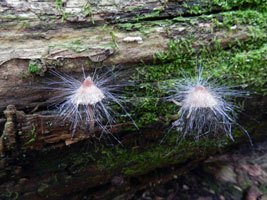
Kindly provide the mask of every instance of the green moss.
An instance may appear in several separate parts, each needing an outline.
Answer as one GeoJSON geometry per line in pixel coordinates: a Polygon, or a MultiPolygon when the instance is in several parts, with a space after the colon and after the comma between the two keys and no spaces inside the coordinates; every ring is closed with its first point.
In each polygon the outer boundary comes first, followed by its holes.
{"type": "Polygon", "coordinates": [[[189,159],[194,159],[195,157],[205,155],[206,153],[216,149],[218,149],[219,140],[202,140],[198,142],[190,140],[184,140],[176,147],[177,133],[175,132],[171,132],[164,143],[160,145],[156,143],[154,144],[150,144],[149,147],[145,147],[145,149],[133,149],[129,150],[117,147],[112,153],[106,150],[104,151],[102,150],[103,155],[102,155],[100,160],[97,161],[97,165],[100,169],[111,170],[121,168],[122,171],[126,176],[139,175],[143,174],[153,169],[166,166],[167,165],[179,163],[183,163],[189,159]]]}
{"type": "MultiPolygon", "coordinates": [[[[172,131],[166,138],[167,138],[163,144],[159,145],[158,142],[153,142],[148,146],[144,146],[141,148],[133,148],[136,146],[130,146],[127,148],[117,145],[113,147],[109,147],[101,144],[96,144],[93,149],[87,152],[76,152],[72,153],[66,158],[60,158],[56,159],[49,156],[46,158],[53,160],[48,167],[48,160],[41,162],[38,161],[39,167],[46,169],[56,166],[60,169],[68,168],[68,170],[73,174],[78,174],[92,167],[98,170],[102,170],[106,172],[110,171],[111,172],[120,169],[123,174],[127,176],[144,174],[150,170],[167,165],[178,163],[182,163],[190,159],[200,156],[206,155],[206,153],[217,150],[219,145],[224,146],[228,144],[224,139],[220,141],[213,139],[209,140],[205,139],[198,141],[187,139],[189,140],[184,140],[176,147],[177,133],[172,131]]],[[[68,180],[73,177],[70,177],[65,179],[68,180]]],[[[40,168],[39,173],[43,170],[40,168]]]]}
{"type": "Polygon", "coordinates": [[[196,15],[210,13],[214,12],[214,10],[227,11],[235,9],[235,10],[240,9],[238,10],[255,9],[262,11],[266,11],[266,7],[267,1],[265,0],[239,0],[241,1],[226,0],[220,1],[222,0],[213,0],[211,1],[203,0],[198,2],[192,1],[187,1],[183,3],[184,12],[180,14],[187,13],[188,13],[192,15],[196,15]]]}
{"type": "Polygon", "coordinates": [[[56,7],[57,9],[61,9],[63,5],[63,4],[62,0],[56,0],[56,7]]]}
{"type": "Polygon", "coordinates": [[[196,4],[192,6],[189,11],[190,14],[194,14],[194,15],[203,13],[203,8],[199,5],[196,4]]]}
{"type": "Polygon", "coordinates": [[[38,193],[41,193],[45,191],[49,186],[48,184],[41,183],[41,184],[38,189],[38,191],[37,189],[38,193]]]}
{"type": "Polygon", "coordinates": [[[211,3],[212,6],[217,6],[221,9],[225,10],[229,10],[235,8],[241,9],[256,8],[263,11],[264,9],[266,12],[266,7],[267,1],[265,0],[240,0],[236,1],[230,0],[212,0],[211,3]]]}
{"type": "Polygon", "coordinates": [[[64,22],[65,18],[66,20],[68,16],[68,14],[63,11],[61,13],[61,22],[64,22]]]}
{"type": "Polygon", "coordinates": [[[228,48],[221,48],[222,40],[218,40],[215,36],[208,45],[201,43],[200,39],[191,37],[186,35],[178,40],[169,41],[169,51],[162,53],[158,53],[155,57],[155,64],[143,64],[136,68],[136,73],[132,78],[140,87],[131,92],[137,100],[133,102],[135,108],[131,113],[137,124],[141,127],[159,120],[164,115],[166,120],[169,116],[177,113],[178,109],[176,106],[162,100],[166,93],[166,83],[175,80],[184,78],[184,74],[190,77],[197,73],[196,68],[201,64],[204,68],[203,78],[208,77],[212,74],[214,79],[218,80],[218,82],[224,85],[238,85],[242,89],[263,95],[267,95],[266,83],[267,77],[267,73],[265,69],[267,65],[266,57],[267,49],[266,43],[267,39],[266,32],[266,13],[248,9],[243,11],[235,11],[225,12],[215,15],[203,16],[186,19],[181,17],[173,19],[179,21],[191,24],[192,20],[199,21],[203,20],[210,23],[217,19],[218,25],[214,27],[230,34],[236,30],[231,30],[232,26],[237,25],[237,28],[242,27],[243,31],[247,34],[247,38],[243,41],[236,40],[228,44],[228,48]],[[244,31],[244,25],[246,26],[244,31]]]}
{"type": "Polygon", "coordinates": [[[236,25],[238,29],[238,25],[242,25],[246,24],[247,25],[251,25],[262,28],[262,30],[266,29],[267,24],[266,23],[266,19],[267,15],[266,13],[262,13],[255,10],[248,10],[242,11],[238,10],[240,11],[233,11],[223,12],[217,15],[211,15],[204,21],[210,20],[216,26],[214,27],[221,28],[225,27],[229,30],[231,30],[231,27],[235,25],[236,25]]]}
{"type": "Polygon", "coordinates": [[[93,25],[94,23],[93,14],[91,6],[89,1],[87,1],[87,3],[83,6],[83,10],[85,11],[88,16],[89,14],[90,20],[92,23],[93,25]]]}
{"type": "Polygon", "coordinates": [[[226,11],[236,9],[242,10],[249,9],[255,9],[263,11],[266,11],[266,7],[267,1],[265,0],[242,0],[238,1],[228,0],[213,0],[211,1],[203,0],[196,2],[192,1],[188,1],[183,3],[183,6],[186,11],[192,15],[200,14],[204,14],[208,12],[211,12],[215,10],[226,11]]]}
{"type": "Polygon", "coordinates": [[[142,28],[142,24],[140,23],[124,23],[122,24],[117,24],[116,26],[121,29],[129,31],[132,30],[140,30],[138,29],[142,28]]]}
{"type": "MultiPolygon", "coordinates": [[[[63,171],[67,170],[73,176],[67,176],[63,181],[70,181],[78,175],[86,171],[91,170],[95,171],[94,175],[89,172],[88,177],[93,184],[95,180],[97,184],[103,178],[100,173],[113,175],[118,173],[118,171],[126,177],[144,174],[154,169],[181,163],[181,164],[193,159],[204,157],[216,152],[221,148],[229,147],[232,143],[225,135],[206,138],[202,138],[198,141],[191,138],[186,138],[180,141],[178,146],[176,142],[179,136],[177,132],[171,130],[166,137],[162,144],[159,144],[159,136],[155,136],[153,140],[150,138],[149,146],[145,144],[143,139],[136,138],[136,141],[124,147],[117,145],[111,147],[107,146],[102,143],[95,143],[94,145],[90,145],[90,150],[72,151],[64,156],[54,153],[41,156],[41,158],[45,158],[47,159],[38,160],[39,156],[35,157],[34,168],[36,172],[41,173],[46,172],[52,169],[54,171],[63,171]],[[222,138],[219,141],[218,137],[222,138]]],[[[240,130],[234,129],[233,134],[235,138],[244,137],[244,133],[240,130]]],[[[38,191],[44,191],[49,185],[43,183],[38,191]]],[[[56,182],[60,181],[56,178],[52,179],[56,182]]],[[[250,128],[255,129],[252,125],[250,128]]]]}
{"type": "Polygon", "coordinates": [[[35,142],[36,139],[35,128],[34,124],[32,124],[32,128],[31,132],[28,137],[28,142],[27,140],[24,144],[24,146],[26,146],[34,142],[35,142]]]}
{"type": "Polygon", "coordinates": [[[63,1],[61,0],[56,0],[55,4],[56,2],[56,9],[61,11],[61,21],[64,22],[64,21],[68,16],[68,14],[64,11],[63,6],[63,1]]]}
{"type": "MultiPolygon", "coordinates": [[[[82,173],[90,168],[94,168],[96,170],[102,170],[106,172],[110,172],[111,174],[119,169],[124,175],[128,176],[144,174],[150,170],[172,164],[181,163],[195,158],[196,157],[205,155],[210,152],[224,146],[228,145],[227,141],[224,137],[222,140],[212,139],[208,140],[204,138],[199,141],[188,139],[182,140],[178,146],[175,144],[178,136],[176,132],[171,131],[167,136],[163,143],[159,144],[158,140],[152,141],[147,145],[143,144],[139,144],[139,138],[136,138],[136,143],[125,147],[118,145],[112,147],[97,143],[95,145],[91,146],[89,151],[74,151],[66,156],[59,155],[55,154],[43,155],[47,159],[37,160],[41,156],[37,156],[34,165],[33,163],[36,172],[41,173],[53,169],[62,170],[66,169],[74,175],[82,173]]],[[[44,191],[48,186],[47,184],[43,184],[39,187],[38,192],[44,191]]],[[[65,179],[66,181],[73,178],[71,176],[65,179]]],[[[54,182],[58,182],[58,178],[56,177],[54,182]]],[[[89,175],[93,178],[95,176],[89,175]]]]}
{"type": "Polygon", "coordinates": [[[266,28],[266,21],[267,13],[265,12],[260,12],[256,10],[252,10],[248,9],[249,10],[244,10],[221,12],[218,14],[203,15],[196,17],[182,17],[182,16],[171,19],[175,22],[182,22],[187,23],[191,25],[198,24],[203,20],[204,22],[214,24],[215,26],[216,27],[221,28],[226,27],[228,28],[234,25],[240,25],[244,24],[249,25],[255,25],[259,26],[263,28],[266,28]]]}
{"type": "Polygon", "coordinates": [[[160,11],[155,11],[157,12],[154,12],[144,15],[136,17],[133,19],[135,22],[142,21],[140,20],[152,19],[158,17],[160,13],[160,11]]]}
{"type": "Polygon", "coordinates": [[[223,18],[223,23],[225,24],[229,24],[233,25],[238,24],[245,24],[258,25],[262,25],[266,26],[266,13],[262,13],[257,11],[258,10],[247,10],[243,11],[236,11],[224,12],[220,14],[223,18]]]}
{"type": "Polygon", "coordinates": [[[217,79],[225,85],[239,85],[244,89],[261,94],[267,94],[266,86],[267,74],[265,69],[266,67],[266,57],[267,49],[263,41],[257,40],[259,46],[255,45],[253,36],[250,42],[241,43],[230,50],[222,50],[218,49],[213,51],[205,49],[200,49],[196,55],[196,50],[190,46],[192,45],[184,40],[169,43],[170,51],[165,54],[158,54],[156,58],[164,62],[158,65],[142,65],[137,70],[137,74],[131,78],[139,83],[140,87],[134,92],[134,96],[144,96],[148,98],[141,98],[133,103],[136,109],[133,111],[134,119],[138,119],[137,122],[140,126],[156,121],[160,116],[164,116],[167,114],[176,114],[177,110],[175,106],[161,100],[166,93],[161,85],[163,85],[169,80],[183,78],[182,71],[189,76],[196,73],[195,68],[201,63],[204,68],[204,72],[203,76],[206,77],[213,73],[213,79],[217,79]],[[201,56],[201,61],[199,58],[199,53],[201,56]]]}
{"type": "Polygon", "coordinates": [[[41,66],[39,65],[40,64],[34,61],[30,61],[28,67],[28,72],[29,72],[36,75],[40,75],[41,71],[41,66]]]}
{"type": "Polygon", "coordinates": [[[113,48],[118,48],[117,40],[117,36],[115,35],[114,31],[111,31],[109,32],[112,39],[113,45],[112,44],[113,48]]]}

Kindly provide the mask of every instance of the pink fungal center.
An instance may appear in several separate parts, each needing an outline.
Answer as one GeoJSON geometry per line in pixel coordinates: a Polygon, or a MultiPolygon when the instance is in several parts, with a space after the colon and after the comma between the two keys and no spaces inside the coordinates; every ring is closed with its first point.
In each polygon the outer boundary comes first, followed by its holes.
{"type": "Polygon", "coordinates": [[[95,85],[90,76],[88,76],[83,82],[81,86],[77,89],[72,97],[72,102],[77,105],[92,105],[97,103],[101,101],[105,97],[102,91],[95,85]]]}
{"type": "Polygon", "coordinates": [[[195,91],[205,91],[206,89],[204,87],[199,85],[200,86],[197,86],[195,87],[195,91]]]}
{"type": "Polygon", "coordinates": [[[92,77],[87,77],[84,81],[82,86],[85,87],[83,88],[89,87],[95,84],[93,82],[91,78],[92,77]]]}
{"type": "Polygon", "coordinates": [[[193,89],[190,90],[183,101],[182,105],[187,107],[202,108],[211,108],[217,105],[218,103],[218,102],[215,96],[209,92],[206,88],[200,85],[198,85],[193,88],[193,89]]]}

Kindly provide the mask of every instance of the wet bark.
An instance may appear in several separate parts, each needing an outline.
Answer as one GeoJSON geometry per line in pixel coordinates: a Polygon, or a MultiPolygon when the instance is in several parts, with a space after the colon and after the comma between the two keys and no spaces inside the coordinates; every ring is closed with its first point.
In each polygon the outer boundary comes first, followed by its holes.
{"type": "MultiPolygon", "coordinates": [[[[0,66],[0,110],[2,111],[10,104],[15,104],[19,110],[40,105],[40,101],[47,99],[49,95],[30,90],[27,86],[31,84],[35,85],[40,79],[32,79],[28,69],[30,63],[40,68],[37,74],[43,75],[48,68],[63,68],[70,72],[81,71],[81,64],[90,68],[101,65],[116,65],[127,66],[144,62],[152,62],[156,53],[166,51],[168,47],[168,41],[191,36],[198,38],[199,43],[195,42],[194,47],[198,48],[200,44],[210,46],[214,45],[213,39],[220,41],[223,48],[227,48],[231,44],[248,39],[249,26],[241,26],[236,30],[227,34],[228,30],[215,28],[211,22],[204,22],[198,19],[192,20],[193,25],[175,20],[171,23],[163,22],[159,19],[173,19],[177,17],[190,15],[190,6],[185,8],[183,1],[171,1],[167,4],[156,1],[134,1],[115,3],[108,3],[108,1],[100,1],[91,4],[81,1],[68,1],[57,7],[54,1],[5,1],[0,4],[1,8],[0,66]],[[93,14],[87,13],[85,7],[90,5],[93,14]]],[[[189,5],[200,5],[203,10],[208,6],[204,3],[191,1],[189,5]]],[[[218,7],[210,5],[206,12],[217,12],[218,7]]]]}

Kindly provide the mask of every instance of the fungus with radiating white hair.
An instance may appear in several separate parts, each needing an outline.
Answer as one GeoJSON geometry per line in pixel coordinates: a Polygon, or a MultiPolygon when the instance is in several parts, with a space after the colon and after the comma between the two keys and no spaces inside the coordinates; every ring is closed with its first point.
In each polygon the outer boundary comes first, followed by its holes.
{"type": "Polygon", "coordinates": [[[236,113],[235,111],[238,107],[231,101],[233,98],[240,97],[244,96],[246,93],[238,90],[234,90],[233,87],[220,86],[214,82],[208,82],[208,80],[202,80],[202,69],[200,69],[199,77],[193,78],[185,78],[184,80],[175,82],[174,85],[174,89],[170,90],[173,94],[167,98],[181,108],[178,113],[180,117],[172,124],[172,128],[176,128],[177,131],[181,132],[183,137],[187,135],[192,135],[198,139],[202,136],[212,133],[217,134],[224,133],[233,140],[232,133],[232,126],[236,125],[248,135],[250,142],[252,142],[248,133],[236,120],[236,113]]]}
{"type": "Polygon", "coordinates": [[[55,71],[51,71],[51,73],[59,78],[59,81],[53,81],[49,82],[47,87],[44,88],[58,92],[50,101],[57,105],[56,106],[61,120],[62,119],[71,122],[72,126],[72,137],[79,123],[89,127],[90,133],[94,133],[96,124],[103,132],[110,133],[107,127],[114,124],[117,113],[112,108],[113,105],[117,105],[130,117],[122,105],[124,100],[121,96],[121,89],[128,84],[125,78],[125,73],[121,72],[115,72],[110,69],[103,73],[99,73],[94,72],[93,76],[86,76],[83,70],[83,80],[81,81],[67,75],[59,73],[55,71]]]}
{"type": "Polygon", "coordinates": [[[103,93],[99,88],[95,86],[90,76],[89,76],[83,81],[82,85],[81,85],[73,96],[73,101],[72,99],[73,104],[80,105],[92,105],[97,103],[104,99],[105,97],[103,93]]]}

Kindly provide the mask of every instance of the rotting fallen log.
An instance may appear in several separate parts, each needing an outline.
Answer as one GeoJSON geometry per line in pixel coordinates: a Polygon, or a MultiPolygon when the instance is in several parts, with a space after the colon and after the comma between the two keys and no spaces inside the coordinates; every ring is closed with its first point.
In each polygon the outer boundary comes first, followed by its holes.
{"type": "MultiPolygon", "coordinates": [[[[227,60],[227,64],[236,66],[237,70],[233,72],[234,78],[240,80],[239,84],[245,85],[253,91],[264,87],[264,72],[263,67],[266,62],[265,32],[266,20],[260,10],[264,3],[247,2],[233,3],[225,0],[223,4],[207,1],[113,1],[63,1],[39,1],[5,0],[0,3],[1,28],[0,39],[0,124],[1,135],[0,142],[0,190],[2,199],[35,199],[90,198],[103,199],[130,195],[146,186],[152,179],[163,183],[191,169],[207,156],[226,149],[233,144],[224,138],[220,140],[212,137],[207,140],[196,141],[187,139],[177,148],[176,143],[177,133],[171,133],[164,143],[159,145],[168,128],[167,115],[174,115],[168,111],[162,115],[161,102],[152,102],[144,109],[141,105],[130,113],[137,113],[135,120],[142,122],[140,131],[129,131],[132,125],[128,123],[114,125],[111,130],[124,146],[108,140],[97,141],[84,126],[79,126],[72,140],[68,122],[55,121],[55,116],[41,114],[46,108],[46,102],[53,94],[34,89],[47,77],[46,71],[51,68],[67,72],[71,75],[81,72],[83,64],[88,71],[96,67],[118,65],[122,67],[129,66],[139,72],[145,62],[156,72],[143,71],[136,83],[148,84],[162,80],[153,77],[164,77],[169,74],[175,76],[175,70],[157,71],[162,66],[167,65],[192,69],[189,61],[196,60],[198,54],[209,61],[207,68],[213,73],[211,69],[218,65],[218,73],[222,73],[225,67],[218,64],[227,60]],[[213,51],[220,52],[232,52],[232,56],[216,60],[212,56],[213,51]],[[157,114],[149,105],[157,104],[157,114]],[[243,73],[249,69],[253,77],[243,73]],[[183,41],[174,47],[173,41],[183,41]],[[244,52],[236,51],[236,48],[244,49],[244,52]],[[202,55],[203,50],[209,51],[202,55]],[[177,51],[179,45],[184,45],[177,51]],[[185,57],[178,57],[183,53],[185,57]],[[156,120],[152,116],[157,116],[156,120]]],[[[255,125],[252,121],[245,119],[243,125],[250,130],[254,140],[264,138],[266,99],[260,96],[249,103],[246,107],[250,116],[256,118],[260,123],[255,125]],[[264,112],[255,113],[260,107],[264,112]]],[[[246,140],[246,136],[236,131],[237,143],[246,140]]],[[[150,85],[148,90],[144,94],[149,95],[150,85]]],[[[159,91],[150,89],[155,93],[159,91]]]]}
{"type": "MultiPolygon", "coordinates": [[[[14,106],[9,106],[5,112],[7,120],[3,134],[1,138],[1,186],[0,186],[2,198],[13,198],[17,196],[23,199],[52,199],[73,198],[76,196],[82,197],[83,193],[96,199],[109,198],[122,195],[132,194],[145,187],[151,182],[163,183],[172,179],[174,175],[178,176],[195,167],[198,162],[215,153],[227,149],[228,144],[224,140],[218,141],[217,138],[196,142],[185,140],[182,145],[175,147],[176,133],[169,139],[160,146],[158,142],[164,135],[164,125],[157,125],[159,129],[152,128],[144,130],[140,133],[125,131],[118,136],[125,147],[119,147],[113,143],[112,148],[95,141],[93,137],[90,142],[80,142],[89,136],[84,130],[79,129],[73,140],[70,140],[72,134],[68,130],[68,126],[57,123],[51,125],[51,118],[34,114],[32,115],[26,115],[21,111],[17,111],[14,106]],[[72,144],[68,147],[64,147],[71,142],[72,144]],[[218,144],[223,145],[223,147],[218,148],[218,144]]],[[[254,141],[261,140],[265,138],[266,119],[264,119],[264,112],[266,112],[266,99],[256,98],[253,104],[248,104],[248,114],[254,119],[246,122],[250,125],[250,132],[254,141]],[[255,115],[255,109],[259,106],[265,109],[255,115]],[[259,123],[252,127],[255,120],[259,123]]],[[[244,135],[237,140],[240,142],[245,141],[249,147],[248,138],[244,135]]]]}

